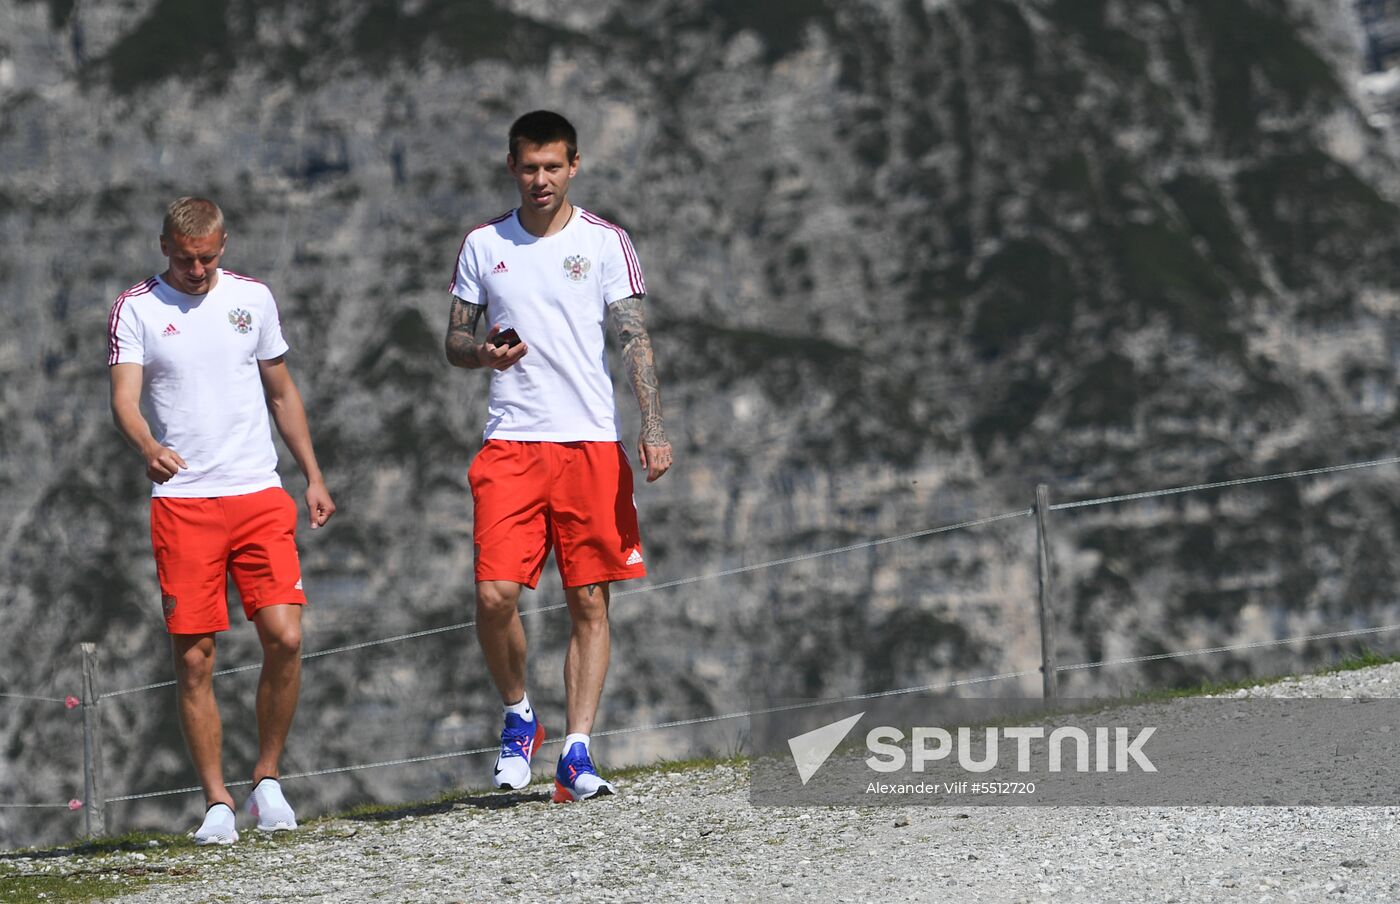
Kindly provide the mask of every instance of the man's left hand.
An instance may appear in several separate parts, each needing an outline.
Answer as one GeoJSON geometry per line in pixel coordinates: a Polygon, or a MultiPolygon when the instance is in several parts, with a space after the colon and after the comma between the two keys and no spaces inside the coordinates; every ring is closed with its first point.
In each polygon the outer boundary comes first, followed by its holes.
{"type": "Polygon", "coordinates": [[[648,483],[656,481],[668,471],[672,464],[673,457],[671,444],[663,438],[660,442],[648,442],[645,433],[639,442],[639,450],[640,460],[647,473],[646,479],[648,483]]]}
{"type": "Polygon", "coordinates": [[[305,495],[311,527],[314,530],[324,525],[336,511],[336,507],[324,483],[317,481],[308,484],[305,495]]]}

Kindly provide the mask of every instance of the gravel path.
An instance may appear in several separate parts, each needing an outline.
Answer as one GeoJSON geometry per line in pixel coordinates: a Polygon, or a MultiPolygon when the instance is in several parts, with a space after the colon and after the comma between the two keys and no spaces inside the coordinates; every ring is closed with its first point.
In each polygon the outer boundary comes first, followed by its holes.
{"type": "MultiPolygon", "coordinates": [[[[28,872],[164,870],[153,884],[116,900],[133,904],[307,900],[333,902],[550,901],[773,901],[1138,902],[1400,900],[1400,857],[1393,839],[1400,808],[1392,807],[980,807],[754,808],[749,802],[745,766],[649,773],[623,781],[616,798],[569,806],[550,806],[543,789],[519,795],[485,795],[421,809],[412,815],[322,821],[275,840],[251,837],[230,848],[215,850],[178,846],[102,855],[72,855],[17,863],[28,872]]],[[[1400,663],[1358,671],[1299,679],[1238,693],[1251,696],[1394,696],[1400,685],[1400,663]]]]}

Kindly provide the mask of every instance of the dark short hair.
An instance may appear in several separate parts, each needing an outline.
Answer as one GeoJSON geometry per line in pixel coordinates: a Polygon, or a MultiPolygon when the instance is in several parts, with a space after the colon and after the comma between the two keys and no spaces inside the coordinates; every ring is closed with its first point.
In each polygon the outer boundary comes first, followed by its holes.
{"type": "Polygon", "coordinates": [[[555,112],[544,110],[538,110],[523,115],[514,122],[509,133],[509,154],[518,160],[521,144],[530,144],[538,146],[561,141],[565,143],[569,161],[573,161],[577,156],[577,135],[574,126],[563,116],[555,112]]]}

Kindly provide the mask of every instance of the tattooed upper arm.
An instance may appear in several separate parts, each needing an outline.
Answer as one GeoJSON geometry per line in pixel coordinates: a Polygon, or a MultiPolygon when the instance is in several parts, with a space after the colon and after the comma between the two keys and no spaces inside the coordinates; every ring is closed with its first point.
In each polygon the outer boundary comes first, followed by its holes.
{"type": "Polygon", "coordinates": [[[467,368],[476,368],[481,366],[475,340],[475,332],[481,316],[485,309],[484,305],[467,302],[453,295],[445,344],[445,351],[448,362],[456,366],[467,368]]]}
{"type": "Polygon", "coordinates": [[[608,320],[621,347],[625,350],[629,343],[639,337],[649,340],[642,305],[642,296],[635,295],[616,302],[608,306],[608,320]]]}

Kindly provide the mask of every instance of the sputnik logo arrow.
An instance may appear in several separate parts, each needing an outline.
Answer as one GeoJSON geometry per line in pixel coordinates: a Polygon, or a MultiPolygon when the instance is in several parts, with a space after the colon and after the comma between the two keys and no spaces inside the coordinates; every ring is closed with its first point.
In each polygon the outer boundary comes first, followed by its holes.
{"type": "Polygon", "coordinates": [[[788,743],[803,786],[816,773],[865,713],[861,712],[855,715],[789,739],[788,743]]]}

